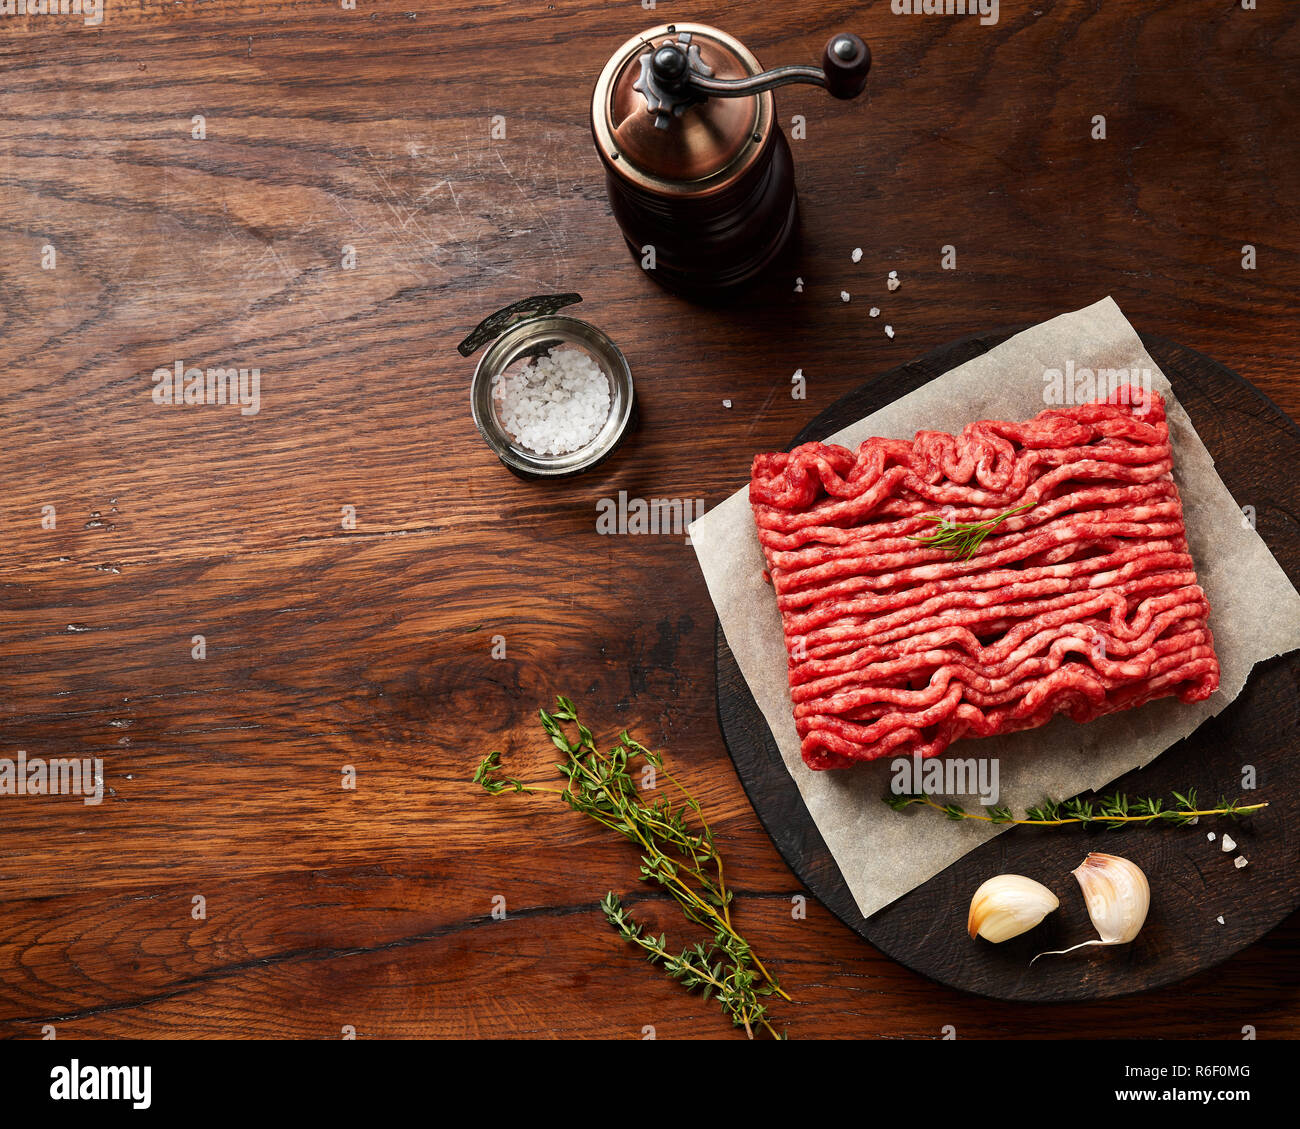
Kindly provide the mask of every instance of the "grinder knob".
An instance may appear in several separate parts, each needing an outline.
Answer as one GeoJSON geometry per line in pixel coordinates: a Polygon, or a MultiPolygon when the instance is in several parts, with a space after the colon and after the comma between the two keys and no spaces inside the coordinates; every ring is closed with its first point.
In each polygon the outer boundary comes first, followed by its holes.
{"type": "Polygon", "coordinates": [[[833,97],[844,100],[852,99],[863,91],[872,62],[870,49],[861,38],[851,33],[838,33],[829,40],[823,54],[822,69],[826,79],[826,88],[833,97]]]}

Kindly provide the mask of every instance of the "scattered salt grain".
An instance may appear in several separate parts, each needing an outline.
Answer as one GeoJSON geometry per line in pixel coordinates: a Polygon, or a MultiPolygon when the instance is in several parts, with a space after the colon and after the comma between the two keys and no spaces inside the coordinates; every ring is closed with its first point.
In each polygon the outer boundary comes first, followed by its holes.
{"type": "Polygon", "coordinates": [[[853,250],[851,257],[853,262],[856,263],[860,262],[863,256],[863,250],[859,247],[853,250]]]}
{"type": "Polygon", "coordinates": [[[1248,865],[1248,859],[1243,855],[1234,859],[1234,866],[1239,869],[1243,868],[1248,865]]]}
{"type": "Polygon", "coordinates": [[[892,325],[885,325],[885,333],[888,337],[892,339],[895,335],[892,325]]]}
{"type": "Polygon", "coordinates": [[[727,409],[732,409],[732,401],[729,399],[724,399],[721,404],[727,409]]]}
{"type": "Polygon", "coordinates": [[[1207,833],[1207,840],[1211,842],[1215,841],[1216,837],[1216,833],[1212,831],[1207,833]]]}
{"type": "Polygon", "coordinates": [[[892,292],[897,290],[901,284],[896,271],[890,271],[887,280],[887,289],[892,292]]]}
{"type": "Polygon", "coordinates": [[[1226,832],[1223,837],[1221,847],[1222,851],[1226,853],[1234,850],[1237,844],[1226,832]]]}
{"type": "Polygon", "coordinates": [[[842,301],[846,303],[850,302],[850,294],[846,291],[841,291],[840,296],[842,301]]]}
{"type": "Polygon", "coordinates": [[[872,306],[869,311],[869,315],[873,318],[878,317],[880,313],[880,308],[872,306]]]}
{"type": "Polygon", "coordinates": [[[1225,918],[1221,915],[1216,918],[1217,922],[1221,925],[1225,924],[1225,918]]]}
{"type": "Polygon", "coordinates": [[[611,407],[610,380],[586,350],[558,345],[551,348],[547,355],[531,359],[516,370],[498,374],[493,380],[493,392],[501,424],[516,443],[538,454],[559,455],[579,450],[594,439],[605,423],[611,407]]]}

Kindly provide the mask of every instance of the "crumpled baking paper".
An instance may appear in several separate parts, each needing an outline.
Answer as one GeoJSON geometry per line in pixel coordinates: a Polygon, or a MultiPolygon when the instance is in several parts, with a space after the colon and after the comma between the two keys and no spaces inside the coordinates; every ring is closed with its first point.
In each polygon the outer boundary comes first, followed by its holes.
{"type": "MultiPolygon", "coordinates": [[[[1174,458],[1174,476],[1182,498],[1190,548],[1211,607],[1210,624],[1221,666],[1221,688],[1205,702],[1187,705],[1172,697],[1082,725],[1059,716],[1044,727],[1007,736],[957,742],[946,756],[999,758],[1001,802],[1019,811],[1046,798],[1063,799],[1098,788],[1145,764],[1233,702],[1255,663],[1300,647],[1300,597],[1216,472],[1213,461],[1165,378],[1114,301],[1110,298],[1031,328],[825,440],[850,447],[873,435],[907,440],[923,429],[957,432],[973,419],[1028,419],[1044,409],[1044,372],[1068,367],[1151,370],[1151,387],[1165,397],[1174,458]]],[[[745,486],[690,526],[689,533],[730,648],[772,732],[785,763],[864,916],[870,916],[1006,828],[980,822],[907,819],[881,803],[891,780],[890,758],[844,770],[813,772],[802,763],[787,680],[787,655],[773,589],[763,578],[765,564],[745,486]]]]}

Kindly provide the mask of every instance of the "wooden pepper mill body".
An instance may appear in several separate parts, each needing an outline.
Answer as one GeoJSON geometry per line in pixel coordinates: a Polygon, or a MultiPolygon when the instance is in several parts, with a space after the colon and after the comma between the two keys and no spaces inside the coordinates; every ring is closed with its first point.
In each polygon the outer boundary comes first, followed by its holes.
{"type": "Polygon", "coordinates": [[[668,199],[636,188],[610,169],[606,176],[611,208],[633,256],[653,279],[674,292],[699,301],[723,300],[749,284],[790,250],[797,228],[797,202],[792,154],[782,131],[773,129],[752,168],[723,191],[710,196],[668,199]]]}

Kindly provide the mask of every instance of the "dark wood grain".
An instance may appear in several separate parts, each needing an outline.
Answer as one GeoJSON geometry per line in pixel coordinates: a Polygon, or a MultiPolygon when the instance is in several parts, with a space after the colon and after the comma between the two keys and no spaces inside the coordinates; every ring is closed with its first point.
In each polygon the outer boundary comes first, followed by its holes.
{"type": "MultiPolygon", "coordinates": [[[[1246,693],[1145,769],[1127,774],[1106,788],[1135,796],[1167,796],[1194,781],[1202,796],[1240,795],[1240,765],[1251,764],[1271,805],[1266,817],[1238,825],[1218,821],[1215,835],[1230,831],[1251,868],[1243,874],[1202,830],[1134,829],[1121,839],[1107,833],[1073,835],[1030,828],[1014,828],[965,855],[934,878],[869,918],[864,918],[807,810],[720,629],[717,635],[717,693],[720,724],[730,753],[756,812],[796,874],[839,919],[885,953],[949,986],[995,999],[1043,1002],[1103,999],[1172,984],[1215,966],[1264,935],[1300,906],[1296,795],[1300,788],[1291,748],[1275,736],[1296,731],[1300,655],[1287,655],[1256,666],[1246,693]],[[1082,898],[1068,896],[1069,874],[1089,849],[1121,853],[1154,879],[1156,892],[1145,926],[1132,946],[1028,966],[1034,956],[1094,935],[1082,898]],[[961,909],[984,880],[998,873],[1038,875],[1067,897],[1039,929],[997,946],[971,943],[961,909]]],[[[1250,500],[1260,517],[1256,529],[1294,582],[1300,575],[1300,495],[1290,468],[1300,462],[1300,430],[1268,400],[1218,363],[1184,347],[1149,336],[1144,343],[1194,420],[1234,497],[1250,500]]],[[[830,406],[797,435],[791,445],[823,439],[1003,342],[1014,331],[1006,330],[964,338],[874,379],[830,406]]],[[[902,818],[934,819],[932,813],[912,812],[902,818]]]]}
{"type": "MultiPolygon", "coordinates": [[[[1300,15],[1276,3],[1250,13],[1223,1],[1003,4],[1000,23],[891,15],[888,5],[702,2],[680,12],[593,0],[547,4],[360,1],[356,10],[298,0],[109,4],[100,28],[52,17],[4,17],[0,366],[0,755],[102,755],[109,795],[97,810],[68,797],[0,797],[0,1035],[191,1036],[431,1036],[727,1036],[730,1026],[623,949],[595,908],[609,888],[646,898],[631,855],[562,811],[489,801],[466,783],[478,757],[494,745],[539,775],[549,771],[533,712],[558,689],[579,699],[598,729],[630,725],[666,752],[711,808],[738,893],[737,915],[797,1001],[783,1012],[793,1036],[994,1037],[1300,1035],[1295,916],[1244,954],[1175,988],[1104,1004],[993,1007],[918,977],[865,943],[816,903],[794,921],[790,898],[804,891],[761,828],[728,761],[714,712],[712,606],[682,537],[600,537],[595,503],[617,494],[719,501],[744,481],[754,451],[781,447],[819,412],[872,376],[982,327],[1037,321],[1112,294],[1135,325],[1211,354],[1300,416],[1294,356],[1300,306],[1300,172],[1293,79],[1300,15]],[[612,221],[587,123],[589,89],[609,53],[635,31],[679,14],[740,35],[765,63],[814,62],[832,30],[849,26],[870,42],[876,62],[865,98],[841,105],[808,88],[778,91],[780,123],[806,115],[807,140],[793,140],[803,231],[798,267],[729,310],[683,304],[642,278],[612,221]],[[628,356],[637,382],[641,427],[597,472],[563,484],[522,483],[504,472],[474,431],[459,340],[486,314],[530,293],[573,289],[628,356]],[[176,362],[261,366],[261,412],[153,405],[149,373],[176,362]],[[795,369],[808,376],[807,400],[788,395],[795,369]],[[1258,270],[1240,269],[1244,243],[1258,247],[1258,270]],[[356,766],[358,791],[339,789],[342,766],[356,766]],[[1093,115],[1107,115],[1107,140],[1089,138],[1093,115]],[[207,658],[190,658],[192,635],[206,635],[207,658]]],[[[642,911],[673,921],[653,896],[642,911]]]]}

